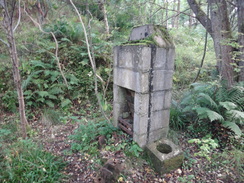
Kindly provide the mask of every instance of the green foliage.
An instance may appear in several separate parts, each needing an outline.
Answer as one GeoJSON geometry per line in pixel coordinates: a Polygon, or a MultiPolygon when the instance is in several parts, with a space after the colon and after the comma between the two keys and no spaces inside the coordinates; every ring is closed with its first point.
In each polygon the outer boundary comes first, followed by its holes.
{"type": "Polygon", "coordinates": [[[85,125],[85,124],[80,125],[78,129],[75,132],[75,134],[70,136],[71,139],[75,141],[75,142],[71,144],[71,149],[77,151],[87,152],[91,154],[95,154],[98,153],[98,142],[97,138],[102,135],[106,137],[110,137],[115,130],[116,132],[116,128],[114,127],[106,121],[102,121],[97,123],[93,122],[89,122],[89,123],[85,125]]]}
{"type": "MultiPolygon", "coordinates": [[[[182,27],[178,29],[174,29],[170,31],[174,39],[176,50],[175,66],[175,70],[173,78],[174,83],[176,88],[184,88],[194,81],[198,71],[203,53],[204,43],[204,39],[201,38],[205,35],[203,31],[198,29],[190,29],[186,27],[182,27]]],[[[208,46],[207,44],[208,51],[206,55],[203,67],[201,71],[199,80],[204,81],[211,79],[214,68],[215,60],[215,55],[213,49],[212,41],[208,39],[208,46]]]]}
{"type": "Polygon", "coordinates": [[[6,91],[0,99],[3,109],[5,109],[7,111],[16,112],[17,110],[17,100],[18,102],[17,97],[17,92],[12,90],[12,91],[10,90],[8,91],[6,91]]]}
{"type": "Polygon", "coordinates": [[[30,140],[21,140],[11,145],[7,150],[6,148],[5,152],[0,156],[1,161],[0,162],[1,166],[0,167],[1,174],[0,178],[1,182],[7,182],[11,183],[18,182],[24,183],[41,182],[45,182],[50,183],[59,182],[65,176],[61,172],[65,164],[62,161],[51,154],[42,150],[30,140]]]}
{"type": "Polygon", "coordinates": [[[208,124],[208,129],[201,131],[205,131],[212,130],[209,132],[215,135],[219,133],[215,131],[220,130],[218,126],[214,126],[219,123],[223,127],[227,128],[233,132],[238,136],[242,135],[239,125],[243,125],[244,118],[243,105],[244,91],[243,87],[237,86],[229,89],[223,85],[219,85],[218,82],[213,82],[211,83],[195,83],[191,85],[191,90],[185,94],[179,105],[183,108],[183,112],[185,112],[186,116],[193,122],[198,125],[204,127],[203,123],[208,124]]]}
{"type": "Polygon", "coordinates": [[[138,144],[133,141],[127,148],[127,150],[125,152],[126,155],[129,156],[133,156],[138,158],[142,155],[140,154],[144,151],[138,146],[138,144]]]}
{"type": "Polygon", "coordinates": [[[185,116],[184,112],[183,112],[181,107],[177,102],[173,100],[172,103],[170,111],[170,122],[169,124],[171,129],[175,130],[179,131],[177,130],[182,130],[186,128],[187,124],[186,116],[185,116]]]}
{"type": "Polygon", "coordinates": [[[71,144],[71,149],[75,151],[79,151],[85,153],[87,153],[92,156],[95,156],[99,154],[99,148],[98,150],[99,142],[99,137],[105,137],[106,145],[105,143],[103,149],[105,149],[103,150],[117,152],[115,151],[123,150],[127,156],[133,156],[138,157],[140,156],[142,151],[143,151],[136,143],[131,141],[128,137],[122,139],[118,142],[117,143],[118,139],[115,139],[114,134],[117,138],[121,136],[125,136],[125,134],[120,131],[112,125],[105,121],[101,121],[97,123],[93,122],[88,122],[88,124],[82,124],[75,132],[75,134],[70,136],[69,138],[75,141],[71,144]]]}
{"type": "Polygon", "coordinates": [[[207,136],[201,139],[192,139],[187,142],[189,143],[193,143],[197,144],[198,147],[200,151],[194,154],[196,156],[204,157],[208,160],[210,161],[211,160],[210,153],[214,151],[218,146],[218,143],[214,141],[214,140],[209,137],[211,136],[207,136]]]}

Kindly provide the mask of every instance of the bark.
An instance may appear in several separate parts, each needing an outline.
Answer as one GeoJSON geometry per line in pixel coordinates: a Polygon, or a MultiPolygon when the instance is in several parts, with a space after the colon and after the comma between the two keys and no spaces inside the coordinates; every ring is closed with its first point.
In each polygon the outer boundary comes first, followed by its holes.
{"type": "Polygon", "coordinates": [[[212,28],[211,21],[207,16],[205,12],[201,9],[199,5],[196,1],[197,0],[187,0],[190,7],[194,13],[196,17],[196,18],[205,28],[212,37],[213,37],[213,32],[212,28]]]}
{"type": "Polygon", "coordinates": [[[27,121],[25,113],[25,104],[23,92],[22,88],[20,72],[19,67],[19,60],[16,45],[14,34],[13,19],[13,13],[15,9],[16,1],[12,1],[7,3],[6,1],[2,1],[4,2],[4,7],[3,5],[4,10],[4,14],[3,25],[7,38],[8,44],[8,48],[12,63],[13,67],[13,76],[18,96],[19,108],[20,118],[22,130],[22,134],[23,138],[26,138],[27,134],[26,133],[27,121]]]}
{"type": "Polygon", "coordinates": [[[217,60],[217,66],[219,74],[223,77],[224,80],[228,81],[228,85],[230,86],[234,84],[234,67],[233,69],[234,59],[233,61],[232,56],[233,48],[228,43],[232,40],[231,32],[228,15],[226,0],[209,0],[208,1],[210,8],[210,12],[212,24],[213,36],[215,52],[217,60]]]}
{"type": "Polygon", "coordinates": [[[237,4],[238,10],[237,8],[238,18],[238,42],[240,47],[239,50],[240,55],[239,56],[239,60],[238,64],[241,70],[240,71],[238,81],[244,81],[244,1],[242,0],[237,0],[237,4]]]}
{"type": "Polygon", "coordinates": [[[178,0],[177,7],[177,15],[175,21],[175,26],[178,30],[179,25],[179,21],[180,9],[180,0],[178,0]]]}
{"type": "Polygon", "coordinates": [[[225,80],[228,82],[228,86],[232,86],[234,82],[235,75],[233,66],[234,62],[233,58],[232,60],[232,55],[233,49],[228,43],[231,39],[231,30],[229,22],[227,7],[226,1],[224,0],[208,0],[208,4],[210,8],[210,15],[211,19],[209,19],[205,12],[202,10],[195,0],[187,0],[191,8],[195,14],[200,23],[203,25],[211,36],[214,42],[214,47],[217,60],[217,69],[223,80],[225,80]]]}

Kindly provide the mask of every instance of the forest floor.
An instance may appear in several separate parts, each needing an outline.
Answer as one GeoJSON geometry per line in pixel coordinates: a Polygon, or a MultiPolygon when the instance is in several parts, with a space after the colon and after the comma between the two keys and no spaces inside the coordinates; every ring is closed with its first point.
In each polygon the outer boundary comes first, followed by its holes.
{"type": "MultiPolygon", "coordinates": [[[[198,157],[194,156],[194,153],[198,152],[199,148],[194,144],[188,143],[188,139],[186,134],[182,132],[183,133],[177,133],[177,140],[185,154],[185,157],[183,165],[174,171],[163,175],[157,174],[145,159],[125,156],[124,151],[113,152],[101,150],[99,159],[112,160],[123,164],[123,170],[117,178],[116,182],[137,183],[159,183],[161,182],[166,183],[189,182],[203,182],[228,183],[239,182],[240,176],[234,166],[227,166],[223,164],[221,159],[217,160],[216,159],[208,160],[203,157],[198,157]]],[[[75,132],[73,131],[79,127],[78,123],[67,122],[67,123],[58,125],[51,128],[47,126],[39,121],[34,121],[32,124],[32,128],[37,130],[38,134],[35,138],[40,142],[41,142],[45,149],[55,155],[62,157],[62,159],[68,163],[64,171],[64,174],[68,175],[68,179],[63,181],[64,182],[76,183],[101,182],[103,181],[99,178],[99,171],[102,167],[101,163],[98,163],[97,159],[86,154],[77,152],[71,152],[71,145],[72,141],[68,137],[75,132]]],[[[212,157],[210,153],[208,157],[212,157]]],[[[223,152],[217,152],[218,154],[223,152]]]]}

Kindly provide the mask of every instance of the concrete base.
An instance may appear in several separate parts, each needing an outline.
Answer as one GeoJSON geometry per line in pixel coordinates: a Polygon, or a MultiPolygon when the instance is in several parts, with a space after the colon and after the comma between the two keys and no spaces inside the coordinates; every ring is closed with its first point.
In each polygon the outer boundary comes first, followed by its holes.
{"type": "Polygon", "coordinates": [[[164,174],[169,172],[178,168],[182,165],[184,157],[183,152],[179,147],[169,140],[167,139],[162,139],[147,145],[145,149],[145,150],[155,169],[159,174],[164,174]]]}

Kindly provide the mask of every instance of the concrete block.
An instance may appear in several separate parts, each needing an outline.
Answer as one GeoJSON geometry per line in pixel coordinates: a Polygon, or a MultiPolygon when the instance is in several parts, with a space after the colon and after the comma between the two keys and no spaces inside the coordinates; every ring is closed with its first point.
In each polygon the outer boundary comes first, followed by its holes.
{"type": "Polygon", "coordinates": [[[135,113],[134,112],[134,116],[133,129],[134,133],[138,134],[139,135],[146,133],[147,133],[148,123],[148,115],[142,115],[135,113]]]}
{"type": "Polygon", "coordinates": [[[164,110],[162,109],[164,109],[164,105],[165,101],[164,103],[165,97],[165,91],[157,91],[155,92],[154,92],[150,95],[152,95],[152,111],[164,110]]]}
{"type": "Polygon", "coordinates": [[[166,109],[170,109],[171,105],[171,100],[172,94],[171,90],[168,90],[164,91],[164,101],[163,108],[166,109]]]}
{"type": "Polygon", "coordinates": [[[180,148],[180,147],[176,145],[172,142],[170,140],[164,139],[162,139],[147,145],[145,149],[145,150],[155,169],[159,174],[162,174],[169,173],[169,172],[178,168],[182,165],[184,157],[183,152],[180,148]]]}
{"type": "Polygon", "coordinates": [[[117,62],[118,62],[117,66],[120,67],[133,69],[134,68],[134,64],[133,64],[135,61],[133,57],[133,48],[132,50],[131,46],[123,46],[119,47],[119,50],[117,62]]]}
{"type": "Polygon", "coordinates": [[[113,105],[113,125],[116,127],[118,127],[118,121],[119,117],[122,113],[123,112],[124,104],[120,103],[118,103],[114,102],[113,105]]]}
{"type": "Polygon", "coordinates": [[[118,58],[119,50],[119,46],[115,46],[113,49],[113,66],[116,67],[118,66],[118,58]]]}
{"type": "Polygon", "coordinates": [[[172,88],[172,83],[173,71],[159,70],[155,70],[153,73],[153,91],[168,90],[172,88]]]}
{"type": "Polygon", "coordinates": [[[171,48],[167,50],[166,59],[167,57],[166,68],[168,70],[174,70],[174,66],[175,56],[175,49],[171,48]]]}
{"type": "Polygon", "coordinates": [[[136,72],[132,70],[120,68],[114,68],[114,84],[115,84],[122,87],[135,91],[135,92],[148,93],[149,89],[149,73],[144,73],[136,72]]]}
{"type": "Polygon", "coordinates": [[[134,132],[133,135],[133,141],[134,141],[142,148],[144,148],[146,146],[147,138],[147,134],[138,134],[134,132]]]}
{"type": "Polygon", "coordinates": [[[149,71],[151,67],[151,48],[149,47],[144,47],[141,49],[141,53],[138,54],[140,54],[139,57],[140,57],[139,59],[139,63],[138,67],[140,71],[145,72],[149,72],[149,71]]]}
{"type": "Polygon", "coordinates": [[[154,69],[158,69],[165,70],[167,61],[167,57],[166,56],[167,50],[164,48],[156,48],[156,52],[154,65],[154,69]]]}
{"type": "Polygon", "coordinates": [[[159,111],[153,111],[151,114],[151,121],[150,126],[151,124],[150,130],[153,131],[157,129],[164,128],[168,126],[169,126],[169,119],[170,115],[169,110],[161,110],[159,111]]]}
{"type": "Polygon", "coordinates": [[[145,25],[143,26],[135,27],[133,28],[131,33],[130,36],[129,41],[132,41],[144,39],[152,35],[154,31],[153,25],[145,25]]]}
{"type": "Polygon", "coordinates": [[[172,89],[173,77],[173,71],[166,71],[165,73],[164,86],[164,90],[171,90],[172,89]]]}
{"type": "Polygon", "coordinates": [[[134,109],[135,113],[142,115],[144,115],[148,114],[149,102],[149,94],[135,93],[134,104],[134,109]]]}
{"type": "Polygon", "coordinates": [[[163,138],[166,138],[168,133],[168,127],[165,128],[157,129],[153,131],[150,131],[149,135],[148,144],[153,143],[153,142],[163,138]]]}
{"type": "Polygon", "coordinates": [[[169,126],[170,114],[170,109],[165,109],[167,110],[163,110],[162,113],[163,124],[162,127],[164,128],[169,126]]]}

